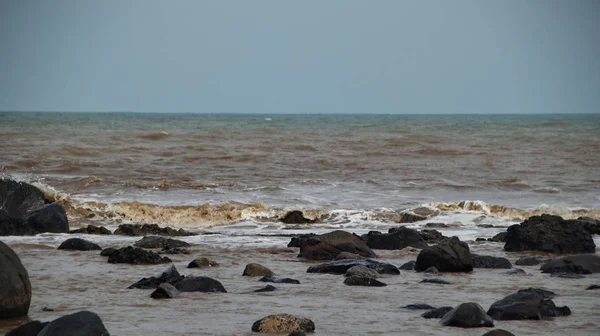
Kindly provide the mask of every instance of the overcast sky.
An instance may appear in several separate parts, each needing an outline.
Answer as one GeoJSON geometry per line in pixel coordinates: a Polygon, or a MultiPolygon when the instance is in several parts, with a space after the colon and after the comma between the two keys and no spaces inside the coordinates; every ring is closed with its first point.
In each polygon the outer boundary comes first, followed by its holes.
{"type": "Polygon", "coordinates": [[[105,0],[55,0],[51,1],[0,0],[0,110],[107,111],[270,113],[600,113],[600,0],[478,0],[378,1],[328,0],[301,1],[105,0]]]}

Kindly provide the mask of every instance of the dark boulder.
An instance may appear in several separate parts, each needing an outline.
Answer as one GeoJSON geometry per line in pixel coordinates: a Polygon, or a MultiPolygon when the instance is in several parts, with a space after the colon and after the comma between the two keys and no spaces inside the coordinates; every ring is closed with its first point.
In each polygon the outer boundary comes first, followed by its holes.
{"type": "Polygon", "coordinates": [[[268,292],[275,291],[277,288],[271,285],[267,285],[264,287],[256,290],[253,292],[268,292]]]}
{"type": "Polygon", "coordinates": [[[286,224],[306,224],[313,223],[316,221],[306,218],[301,211],[296,210],[286,213],[280,220],[280,221],[286,224]]]}
{"type": "Polygon", "coordinates": [[[453,309],[454,308],[449,306],[446,306],[435,309],[426,312],[421,315],[424,318],[429,319],[433,318],[440,319],[453,309]]]}
{"type": "Polygon", "coordinates": [[[539,288],[533,288],[529,288],[520,290],[516,293],[533,293],[546,299],[551,299],[555,297],[556,295],[554,292],[546,290],[539,288]]]}
{"type": "Polygon", "coordinates": [[[253,332],[268,333],[287,333],[299,331],[312,333],[315,329],[314,322],[309,319],[297,317],[289,314],[278,314],[267,316],[257,321],[253,324],[251,329],[253,332]]]}
{"type": "Polygon", "coordinates": [[[387,286],[386,284],[379,281],[373,278],[364,277],[360,276],[352,276],[345,278],[345,279],[343,283],[346,285],[351,286],[361,286],[382,287],[387,286]]]}
{"type": "Polygon", "coordinates": [[[461,304],[446,314],[439,323],[445,326],[449,326],[465,328],[490,327],[494,326],[493,320],[483,309],[479,304],[472,302],[461,304]]]}
{"type": "Polygon", "coordinates": [[[202,258],[197,258],[188,264],[187,268],[199,268],[214,267],[218,266],[218,263],[212,260],[205,257],[200,257],[202,258]]]}
{"type": "Polygon", "coordinates": [[[536,257],[528,256],[530,257],[523,257],[516,261],[515,264],[521,266],[532,266],[537,265],[543,262],[544,261],[536,257]]]}
{"type": "Polygon", "coordinates": [[[391,274],[396,275],[401,273],[394,265],[383,263],[368,259],[363,259],[361,260],[345,260],[333,261],[311,266],[308,268],[307,273],[322,273],[341,274],[345,274],[350,268],[354,266],[361,265],[371,269],[381,274],[391,274]]]}
{"type": "Polygon", "coordinates": [[[37,320],[35,320],[24,324],[8,332],[5,336],[37,336],[39,333],[49,322],[45,322],[43,323],[37,320]]]}
{"type": "Polygon", "coordinates": [[[438,245],[425,248],[419,254],[415,266],[415,271],[423,271],[432,266],[434,266],[441,272],[468,272],[472,271],[473,267],[472,257],[468,245],[454,236],[453,238],[438,245]]]}
{"type": "Polygon", "coordinates": [[[300,281],[295,279],[287,278],[280,278],[268,276],[265,276],[260,279],[259,280],[259,281],[264,282],[277,283],[296,284],[300,284],[300,281]]]}
{"type": "Polygon", "coordinates": [[[428,278],[423,280],[419,282],[422,283],[427,283],[442,284],[446,285],[447,284],[452,284],[452,282],[445,280],[437,278],[428,278]]]}
{"type": "Polygon", "coordinates": [[[128,287],[128,289],[138,288],[141,289],[153,289],[158,288],[160,284],[164,283],[175,284],[180,281],[184,278],[177,270],[174,265],[173,265],[168,268],[160,273],[148,278],[144,278],[133,284],[128,287]]]}
{"type": "Polygon", "coordinates": [[[0,319],[12,318],[27,315],[29,310],[31,299],[31,286],[27,272],[16,253],[7,245],[0,241],[0,319]]]}
{"type": "Polygon", "coordinates": [[[180,293],[172,284],[168,283],[164,282],[166,283],[161,283],[156,289],[156,290],[151,293],[150,297],[156,299],[172,298],[176,297],[180,293]]]}
{"type": "Polygon", "coordinates": [[[90,241],[79,238],[70,238],[61,243],[57,249],[62,250],[76,250],[83,251],[102,250],[100,246],[90,241]]]}
{"type": "Polygon", "coordinates": [[[86,227],[73,230],[70,231],[71,234],[89,234],[104,235],[108,235],[112,234],[112,232],[104,227],[102,226],[89,225],[86,227]]]}
{"type": "Polygon", "coordinates": [[[313,233],[308,233],[310,234],[299,235],[301,236],[291,238],[291,240],[288,244],[287,247],[297,247],[299,248],[305,245],[309,238],[315,237],[317,235],[313,233]]]}
{"type": "Polygon", "coordinates": [[[419,230],[419,234],[424,241],[428,243],[437,243],[442,241],[443,240],[448,238],[449,237],[445,237],[442,233],[437,230],[433,229],[424,229],[420,231],[419,230]]]}
{"type": "Polygon", "coordinates": [[[591,235],[578,220],[565,220],[559,216],[547,215],[531,217],[520,224],[510,226],[507,230],[506,242],[504,249],[509,252],[534,250],[559,254],[578,253],[595,253],[595,245],[591,235]]]}
{"type": "Polygon", "coordinates": [[[85,311],[81,311],[76,313],[60,317],[46,325],[42,331],[37,336],[110,336],[99,316],[93,312],[85,311]]]}
{"type": "Polygon", "coordinates": [[[306,242],[300,249],[300,253],[297,257],[315,260],[333,260],[339,253],[344,251],[357,254],[366,257],[378,257],[365,243],[360,237],[345,231],[337,230],[325,234],[311,237],[306,242]]]}
{"type": "Polygon", "coordinates": [[[529,289],[512,294],[492,304],[487,313],[495,320],[539,320],[548,317],[567,316],[571,314],[569,307],[557,307],[552,300],[548,297],[550,292],[533,289],[529,289]]]}
{"type": "Polygon", "coordinates": [[[12,218],[22,218],[25,214],[38,208],[45,204],[44,196],[40,189],[34,186],[24,182],[19,182],[8,179],[0,178],[0,204],[2,204],[1,208],[5,211],[7,217],[12,218]]]}
{"type": "Polygon", "coordinates": [[[400,270],[414,270],[415,264],[416,266],[416,261],[410,261],[404,264],[399,267],[400,270]]]}
{"type": "Polygon", "coordinates": [[[508,269],[512,268],[512,265],[508,259],[500,257],[487,256],[477,255],[472,255],[473,268],[477,268],[500,269],[508,269]]]}
{"type": "Polygon", "coordinates": [[[220,292],[227,293],[226,289],[223,286],[220,282],[214,279],[207,277],[197,276],[199,277],[186,277],[174,285],[176,289],[182,292],[220,292]]]}
{"type": "Polygon", "coordinates": [[[114,248],[105,248],[107,249],[103,249],[100,253],[101,256],[110,256],[118,251],[118,249],[114,248]]]}
{"type": "Polygon", "coordinates": [[[431,310],[436,309],[436,308],[428,304],[425,304],[420,303],[416,304],[410,304],[399,308],[402,308],[412,310],[431,310]]]}
{"type": "Polygon", "coordinates": [[[248,276],[253,277],[262,276],[260,277],[266,276],[270,277],[275,275],[270,269],[262,265],[255,263],[249,263],[251,264],[247,264],[244,270],[242,275],[244,276],[248,276]]]}
{"type": "Polygon", "coordinates": [[[514,334],[505,330],[501,329],[494,329],[482,335],[483,336],[515,336],[514,334]]]}
{"type": "Polygon", "coordinates": [[[416,230],[403,227],[394,227],[396,228],[391,228],[387,234],[368,234],[366,237],[366,242],[367,246],[373,249],[380,249],[391,250],[402,249],[406,247],[424,248],[428,246],[428,245],[419,234],[416,230]]]}
{"type": "Polygon", "coordinates": [[[495,235],[491,238],[489,238],[486,240],[493,242],[506,242],[507,232],[505,231],[503,232],[501,232],[495,235]]]}
{"type": "Polygon", "coordinates": [[[543,273],[556,273],[561,272],[583,274],[600,273],[600,256],[593,254],[584,254],[580,255],[568,256],[554,259],[542,265],[541,269],[543,273]]]}
{"type": "Polygon", "coordinates": [[[379,277],[379,273],[367,267],[361,265],[357,265],[348,269],[348,271],[343,275],[346,277],[354,276],[358,276],[375,279],[379,277]]]}
{"type": "Polygon", "coordinates": [[[58,204],[47,204],[40,207],[27,213],[23,218],[26,224],[36,232],[41,233],[45,232],[58,233],[69,233],[69,225],[66,212],[62,205],[58,204]]]}
{"type": "Polygon", "coordinates": [[[588,290],[595,290],[600,289],[600,285],[594,284],[589,286],[585,289],[588,290]]]}
{"type": "Polygon", "coordinates": [[[188,247],[192,246],[188,243],[180,240],[158,236],[147,236],[134,243],[134,246],[144,248],[162,248],[160,249],[169,248],[173,248],[188,247]]]}
{"type": "Polygon", "coordinates": [[[16,218],[10,217],[5,209],[0,209],[0,236],[11,236],[34,235],[35,233],[33,229],[25,223],[25,221],[21,218],[16,218]]]}
{"type": "Polygon", "coordinates": [[[577,220],[583,225],[584,229],[590,233],[591,234],[600,234],[600,220],[587,217],[579,217],[577,220]]]}
{"type": "Polygon", "coordinates": [[[108,261],[110,263],[117,263],[140,264],[156,264],[169,263],[173,261],[167,257],[161,257],[159,254],[136,247],[128,246],[117,250],[109,256],[108,261]]]}
{"type": "Polygon", "coordinates": [[[186,231],[183,229],[176,230],[169,227],[161,227],[156,224],[122,224],[115,230],[114,234],[118,235],[135,236],[149,236],[153,235],[166,236],[192,236],[197,234],[186,231]]]}

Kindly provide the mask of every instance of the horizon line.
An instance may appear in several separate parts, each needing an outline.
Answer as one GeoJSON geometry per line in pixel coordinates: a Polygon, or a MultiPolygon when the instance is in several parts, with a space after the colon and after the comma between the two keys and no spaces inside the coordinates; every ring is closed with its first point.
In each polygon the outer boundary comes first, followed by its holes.
{"type": "Polygon", "coordinates": [[[110,114],[189,114],[212,115],[220,115],[224,114],[229,115],[380,115],[467,115],[575,115],[590,114],[588,115],[600,114],[600,112],[512,112],[498,113],[472,112],[450,113],[429,112],[417,113],[413,112],[403,113],[388,113],[348,112],[295,112],[291,113],[279,112],[179,112],[171,111],[169,112],[159,111],[78,111],[72,110],[68,111],[48,110],[0,110],[0,113],[71,113],[110,114]]]}

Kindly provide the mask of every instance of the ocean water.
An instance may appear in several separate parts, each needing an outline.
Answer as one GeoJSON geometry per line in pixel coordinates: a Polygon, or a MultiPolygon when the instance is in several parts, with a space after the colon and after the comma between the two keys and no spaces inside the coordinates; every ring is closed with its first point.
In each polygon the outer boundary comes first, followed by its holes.
{"type": "MultiPolygon", "coordinates": [[[[339,276],[305,274],[308,264],[296,261],[294,249],[286,249],[289,235],[343,229],[360,234],[397,226],[402,213],[425,207],[433,213],[427,220],[402,225],[420,229],[431,222],[447,224],[437,230],[467,240],[475,253],[505,256],[513,262],[522,255],[503,253],[501,243],[475,242],[476,237],[490,237],[534,214],[551,213],[568,218],[600,216],[600,115],[316,115],[105,113],[22,113],[0,112],[0,175],[33,183],[67,209],[71,226],[102,225],[114,230],[120,223],[156,223],[209,234],[182,238],[194,244],[192,255],[172,257],[182,274],[207,275],[222,281],[230,293],[222,295],[193,294],[164,303],[148,299],[149,292],[124,289],[130,284],[167,266],[110,265],[95,252],[67,252],[54,250],[69,234],[43,234],[32,237],[1,237],[18,252],[31,276],[34,292],[30,318],[48,320],[83,308],[99,312],[113,335],[246,335],[255,320],[272,313],[289,312],[315,319],[318,335],[481,335],[483,331],[455,331],[419,317],[421,312],[402,311],[398,306],[418,302],[452,306],[468,300],[478,302],[484,307],[519,288],[542,286],[560,293],[557,305],[568,304],[575,313],[571,317],[539,322],[497,322],[497,326],[525,335],[594,335],[600,333],[598,295],[584,289],[600,279],[596,274],[580,280],[555,279],[539,273],[536,267],[526,267],[526,276],[510,277],[498,270],[446,276],[457,286],[423,288],[420,274],[405,272],[400,276],[383,278],[389,286],[382,289],[363,288],[348,290],[339,276]],[[300,279],[301,286],[282,285],[281,293],[257,295],[251,292],[264,284],[240,277],[245,263],[260,262],[272,268],[278,275],[300,279]],[[316,224],[286,225],[277,220],[289,210],[302,210],[307,217],[320,219],[316,224]],[[195,256],[209,256],[222,264],[219,268],[189,272],[184,267],[195,256]],[[54,308],[54,312],[41,311],[44,306],[54,308]]],[[[104,246],[127,246],[138,238],[78,235],[104,246]]],[[[381,251],[382,260],[399,265],[417,256],[410,251],[381,251]]],[[[19,321],[0,325],[0,332],[8,330],[19,321]]]]}

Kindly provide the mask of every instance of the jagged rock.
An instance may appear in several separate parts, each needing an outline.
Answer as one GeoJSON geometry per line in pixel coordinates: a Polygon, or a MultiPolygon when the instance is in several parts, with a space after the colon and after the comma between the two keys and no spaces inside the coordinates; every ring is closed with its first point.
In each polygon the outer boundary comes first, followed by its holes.
{"type": "Polygon", "coordinates": [[[357,265],[348,269],[344,275],[347,277],[354,276],[358,276],[375,279],[379,277],[379,273],[367,267],[361,265],[357,265]]]}
{"type": "Polygon", "coordinates": [[[516,261],[515,263],[516,265],[525,266],[530,266],[537,265],[543,262],[544,261],[536,257],[528,256],[530,257],[523,257],[516,261]]]}
{"type": "Polygon", "coordinates": [[[472,255],[473,268],[477,268],[500,269],[508,269],[512,268],[512,265],[508,259],[500,257],[487,256],[477,255],[472,255]]]}
{"type": "Polygon", "coordinates": [[[118,263],[141,264],[156,264],[169,263],[173,261],[167,257],[162,257],[156,253],[149,251],[136,247],[128,246],[117,250],[109,256],[108,261],[110,263],[118,263]]]}
{"type": "Polygon", "coordinates": [[[182,292],[219,292],[228,293],[220,282],[212,278],[199,276],[200,277],[186,277],[180,281],[175,284],[176,289],[182,292]]]}
{"type": "Polygon", "coordinates": [[[144,248],[162,248],[160,249],[168,248],[172,248],[188,247],[192,246],[188,243],[183,241],[170,238],[167,238],[159,236],[147,236],[134,243],[134,246],[144,248]]]}
{"type": "Polygon", "coordinates": [[[543,273],[557,273],[561,272],[583,274],[600,273],[600,256],[593,254],[583,254],[579,255],[569,256],[554,259],[542,265],[541,269],[543,273]]]}
{"type": "Polygon", "coordinates": [[[177,270],[173,264],[170,267],[160,273],[148,278],[144,278],[133,284],[128,287],[128,289],[138,288],[141,289],[153,289],[158,288],[160,284],[164,283],[175,284],[180,281],[184,278],[177,270]]]}
{"type": "Polygon", "coordinates": [[[545,215],[531,217],[520,224],[510,226],[507,231],[506,242],[504,249],[510,252],[535,250],[559,254],[578,253],[595,253],[595,245],[591,235],[578,220],[565,220],[559,216],[545,215]]]}
{"type": "Polygon", "coordinates": [[[244,270],[242,275],[245,276],[249,276],[254,277],[259,276],[263,277],[264,276],[274,276],[275,274],[268,268],[262,265],[254,263],[249,263],[251,264],[247,264],[244,270]]]}
{"type": "Polygon", "coordinates": [[[420,304],[410,304],[399,308],[401,308],[413,310],[431,310],[436,309],[436,308],[428,304],[418,303],[420,304]]]}
{"type": "Polygon", "coordinates": [[[48,204],[40,207],[27,213],[23,218],[26,224],[38,233],[48,232],[55,233],[69,233],[69,225],[67,215],[65,209],[59,204],[48,204]]]}
{"type": "Polygon", "coordinates": [[[510,332],[507,331],[502,329],[494,329],[482,335],[483,336],[516,336],[510,332]]]}
{"type": "Polygon", "coordinates": [[[513,269],[511,270],[506,272],[505,274],[508,275],[517,275],[526,274],[526,272],[522,269],[513,269]]]}
{"type": "Polygon", "coordinates": [[[399,267],[400,270],[414,270],[414,267],[416,263],[416,261],[410,261],[404,264],[399,267]]]}
{"type": "Polygon", "coordinates": [[[297,279],[285,278],[278,278],[269,276],[265,276],[258,280],[260,281],[263,282],[280,283],[295,284],[300,284],[300,281],[296,280],[297,279]]]}
{"type": "Polygon", "coordinates": [[[5,336],[37,336],[39,333],[49,322],[45,322],[43,323],[37,320],[35,320],[24,324],[8,332],[5,336]]]}
{"type": "Polygon", "coordinates": [[[253,324],[251,329],[253,332],[268,333],[286,333],[298,331],[308,332],[310,333],[314,332],[315,328],[314,322],[310,319],[297,317],[289,314],[276,314],[267,316],[257,321],[253,324]]]}
{"type": "Polygon", "coordinates": [[[549,317],[566,316],[571,314],[569,307],[556,307],[553,301],[549,297],[551,292],[535,289],[528,289],[510,295],[492,304],[487,313],[495,320],[523,320],[527,319],[534,320],[539,320],[543,318],[549,317]]]}
{"type": "Polygon", "coordinates": [[[165,236],[192,236],[197,234],[189,232],[182,229],[176,230],[169,227],[160,227],[156,224],[121,224],[113,234],[119,235],[134,236],[150,236],[154,235],[165,236]]]}
{"type": "Polygon", "coordinates": [[[210,259],[203,257],[199,258],[197,258],[188,264],[187,268],[200,268],[213,267],[217,267],[218,263],[210,259]]]}
{"type": "Polygon", "coordinates": [[[426,283],[443,284],[452,284],[452,282],[445,280],[437,278],[428,278],[423,280],[422,279],[421,283],[426,283]]]}
{"type": "Polygon", "coordinates": [[[74,250],[85,251],[98,250],[102,250],[101,247],[94,243],[80,238],[69,238],[62,243],[57,249],[62,250],[74,250]]]}
{"type": "Polygon", "coordinates": [[[581,279],[586,277],[580,274],[569,272],[558,272],[556,273],[551,273],[550,276],[553,277],[571,279],[581,279]]]}
{"type": "Polygon", "coordinates": [[[588,290],[595,290],[600,289],[600,285],[594,284],[589,286],[585,289],[588,290]]]}
{"type": "Polygon", "coordinates": [[[344,274],[353,266],[361,265],[376,271],[380,274],[400,274],[400,271],[393,265],[385,263],[381,263],[373,260],[367,259],[361,260],[345,260],[333,261],[311,266],[308,268],[307,273],[321,273],[344,274]]]}
{"type": "Polygon", "coordinates": [[[288,244],[287,247],[299,247],[299,248],[305,245],[308,240],[309,239],[313,237],[318,236],[317,235],[313,233],[308,233],[310,234],[299,235],[301,236],[291,238],[291,240],[288,244]]]}
{"type": "Polygon", "coordinates": [[[116,248],[105,248],[107,249],[103,249],[100,254],[102,256],[110,256],[118,251],[116,248]]]}
{"type": "Polygon", "coordinates": [[[345,231],[340,230],[336,230],[325,234],[311,237],[310,237],[300,249],[300,253],[298,257],[315,260],[333,260],[342,251],[358,254],[365,257],[378,257],[365,243],[360,237],[345,231]]]}
{"type": "Polygon", "coordinates": [[[505,231],[506,232],[501,232],[495,235],[491,238],[488,238],[488,241],[495,242],[506,242],[507,232],[505,231]]]}
{"type": "Polygon", "coordinates": [[[99,316],[93,312],[85,311],[81,311],[79,312],[61,317],[51,322],[47,325],[44,328],[37,336],[110,336],[99,316]]]}
{"type": "Polygon", "coordinates": [[[0,319],[12,318],[27,315],[29,310],[32,292],[28,274],[16,253],[7,245],[0,241],[0,319]]]}
{"type": "Polygon", "coordinates": [[[402,249],[406,247],[424,248],[428,246],[426,243],[416,230],[403,227],[394,227],[396,228],[391,228],[387,234],[366,234],[366,245],[373,249],[380,249],[391,250],[402,249]]]}
{"type": "Polygon", "coordinates": [[[453,309],[454,308],[449,306],[446,306],[431,310],[420,315],[424,318],[429,319],[433,318],[440,319],[453,309]]]}
{"type": "Polygon", "coordinates": [[[434,266],[441,272],[470,272],[473,268],[472,257],[468,245],[454,236],[452,239],[438,245],[425,248],[419,254],[415,266],[415,271],[423,271],[432,266],[434,266]]]}
{"type": "Polygon", "coordinates": [[[279,220],[286,224],[304,224],[313,223],[316,221],[306,218],[301,211],[295,210],[287,213],[279,220]]]}
{"type": "Polygon", "coordinates": [[[365,286],[380,287],[387,286],[386,284],[379,281],[373,278],[369,278],[360,276],[349,276],[351,277],[347,277],[344,281],[344,284],[350,286],[365,286]]]}
{"type": "Polygon", "coordinates": [[[364,259],[366,258],[357,254],[346,252],[340,252],[335,258],[335,260],[354,259],[364,259]]]}
{"type": "Polygon", "coordinates": [[[151,293],[150,297],[155,299],[172,298],[176,297],[180,293],[172,284],[168,283],[164,282],[166,283],[161,283],[156,289],[156,290],[151,293]]]}
{"type": "Polygon", "coordinates": [[[445,326],[451,326],[465,328],[488,327],[493,327],[494,325],[492,318],[487,314],[479,304],[472,302],[461,304],[446,314],[439,323],[445,326]]]}
{"type": "Polygon", "coordinates": [[[104,235],[108,235],[112,234],[112,232],[104,227],[102,226],[89,225],[86,227],[73,230],[70,231],[71,234],[91,234],[104,235]]]}
{"type": "Polygon", "coordinates": [[[264,287],[256,290],[253,292],[268,292],[275,291],[277,288],[271,285],[267,285],[264,287]]]}

